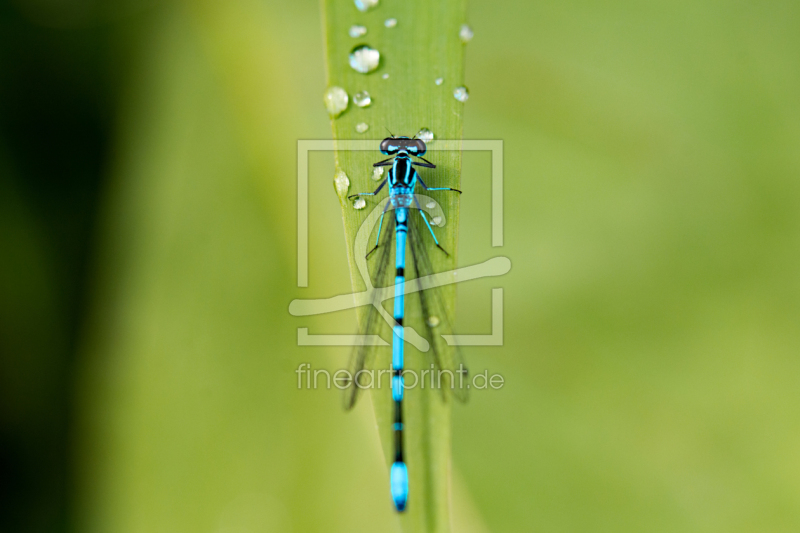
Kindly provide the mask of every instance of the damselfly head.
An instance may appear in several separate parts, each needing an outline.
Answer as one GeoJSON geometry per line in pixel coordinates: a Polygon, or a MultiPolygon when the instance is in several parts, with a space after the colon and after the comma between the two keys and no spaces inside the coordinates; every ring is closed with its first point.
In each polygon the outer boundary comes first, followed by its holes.
{"type": "Polygon", "coordinates": [[[425,142],[420,139],[412,139],[404,136],[402,137],[395,137],[385,138],[380,145],[380,151],[385,155],[394,155],[400,152],[404,152],[416,156],[421,156],[425,154],[427,149],[425,142]]]}

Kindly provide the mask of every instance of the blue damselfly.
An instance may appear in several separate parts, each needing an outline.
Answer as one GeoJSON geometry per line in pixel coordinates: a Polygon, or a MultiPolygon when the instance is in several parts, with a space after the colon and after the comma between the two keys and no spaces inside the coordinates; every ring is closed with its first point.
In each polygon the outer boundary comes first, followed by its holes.
{"type": "MultiPolygon", "coordinates": [[[[404,343],[409,341],[409,331],[403,327],[406,314],[406,293],[415,293],[414,303],[419,302],[419,314],[426,338],[433,367],[440,372],[438,385],[445,395],[449,389],[457,399],[464,400],[467,392],[463,380],[466,370],[455,347],[448,347],[441,335],[441,331],[449,331],[450,322],[440,289],[420,286],[411,291],[406,286],[430,275],[433,271],[427,248],[431,243],[439,249],[436,253],[448,254],[440,244],[426,215],[415,195],[417,185],[427,191],[462,192],[450,187],[428,187],[414,167],[437,168],[423,157],[428,149],[421,139],[391,136],[380,143],[380,152],[391,157],[373,165],[374,167],[389,166],[390,170],[374,192],[351,195],[348,199],[364,196],[376,196],[388,182],[389,194],[380,218],[374,247],[366,254],[373,262],[373,286],[377,288],[394,285],[393,320],[390,324],[392,332],[392,365],[391,388],[394,407],[394,458],[390,473],[391,494],[397,511],[406,510],[409,492],[409,478],[404,449],[403,403],[405,386],[404,379],[404,343]],[[395,274],[392,282],[389,268],[392,238],[394,238],[395,274]],[[407,265],[406,258],[407,246],[411,252],[411,263],[407,265]],[[391,210],[395,212],[384,225],[385,214],[391,210]],[[446,384],[441,383],[442,373],[446,384]],[[407,275],[407,266],[411,267],[407,275]]],[[[349,374],[353,378],[345,392],[345,407],[349,409],[355,404],[359,390],[364,387],[359,378],[375,346],[366,344],[355,348],[349,374]]],[[[374,335],[380,330],[387,316],[380,300],[374,300],[363,326],[365,335],[374,335]]]]}

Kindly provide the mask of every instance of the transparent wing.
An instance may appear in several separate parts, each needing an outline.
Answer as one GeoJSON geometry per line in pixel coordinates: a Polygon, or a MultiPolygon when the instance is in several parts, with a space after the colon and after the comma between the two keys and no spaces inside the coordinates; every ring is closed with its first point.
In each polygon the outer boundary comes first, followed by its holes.
{"type": "MultiPolygon", "coordinates": [[[[374,262],[375,268],[372,278],[372,287],[379,288],[387,286],[387,277],[393,278],[389,268],[395,224],[394,212],[388,212],[377,249],[370,259],[374,262]]],[[[350,381],[344,389],[343,402],[345,410],[351,409],[355,404],[362,389],[366,378],[363,374],[355,378],[358,373],[365,368],[366,363],[377,347],[373,345],[360,345],[354,347],[348,368],[350,381]]],[[[382,305],[382,301],[373,302],[360,332],[364,335],[378,335],[381,330],[385,321],[377,310],[376,305],[382,305]]],[[[373,289],[371,297],[378,300],[378,291],[373,289]]]]}
{"type": "MultiPolygon", "coordinates": [[[[441,389],[443,396],[448,388],[455,398],[463,402],[468,398],[467,380],[468,374],[460,349],[456,346],[449,346],[441,335],[453,334],[451,314],[445,304],[443,292],[441,287],[430,288],[423,290],[419,287],[419,298],[426,335],[431,345],[430,353],[437,370],[441,371],[441,389]]],[[[410,248],[417,279],[436,273],[433,268],[428,253],[428,247],[432,242],[432,238],[419,212],[410,219],[410,248]]],[[[433,253],[444,253],[436,248],[433,253]]]]}

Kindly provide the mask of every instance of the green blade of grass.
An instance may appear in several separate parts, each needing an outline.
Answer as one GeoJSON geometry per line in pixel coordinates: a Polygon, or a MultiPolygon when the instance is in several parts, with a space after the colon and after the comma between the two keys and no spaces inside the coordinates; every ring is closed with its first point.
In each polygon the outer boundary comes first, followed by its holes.
{"type": "MultiPolygon", "coordinates": [[[[363,290],[365,286],[356,267],[356,255],[363,252],[354,249],[356,233],[376,202],[369,202],[366,209],[356,210],[346,196],[358,192],[372,191],[379,183],[371,179],[373,163],[382,158],[377,143],[391,131],[396,135],[414,136],[422,128],[429,128],[437,138],[430,144],[429,159],[438,167],[434,170],[422,169],[421,174],[428,185],[460,188],[461,150],[435,151],[437,141],[461,139],[463,104],[453,97],[454,88],[463,85],[464,47],[459,38],[459,29],[465,18],[465,0],[421,0],[385,1],[366,13],[357,10],[352,0],[327,0],[323,3],[325,12],[327,85],[342,87],[351,97],[346,111],[332,121],[333,134],[339,148],[342,140],[374,140],[374,151],[336,150],[336,172],[343,171],[350,180],[349,191],[339,193],[354,291],[363,290]],[[378,69],[368,74],[358,73],[349,66],[348,55],[359,44],[367,44],[381,53],[378,69]],[[368,91],[373,101],[369,107],[359,108],[352,103],[352,96],[359,91],[368,91]],[[349,37],[348,31],[354,23],[366,26],[367,34],[358,38],[349,37]],[[396,27],[388,28],[383,24],[388,17],[397,19],[396,27]],[[358,123],[368,124],[367,133],[357,133],[355,128],[358,123]],[[444,78],[441,86],[435,83],[436,78],[444,78]]],[[[449,531],[450,405],[437,390],[416,388],[409,390],[404,403],[406,461],[409,469],[410,491],[407,511],[400,516],[403,531],[449,531]]],[[[458,194],[431,193],[441,205],[447,224],[435,230],[442,245],[450,252],[449,257],[434,248],[429,253],[436,272],[455,269],[459,212],[458,194]]],[[[372,398],[388,468],[393,456],[392,432],[393,408],[387,382],[373,392],[372,398]]],[[[430,355],[417,353],[407,343],[406,369],[430,368],[430,355]]],[[[409,300],[405,324],[422,333],[421,317],[409,300]]],[[[445,306],[452,318],[455,292],[452,286],[444,289],[445,306]]],[[[378,368],[388,368],[387,358],[375,361],[378,368]]],[[[362,308],[358,312],[362,323],[366,309],[362,308]]],[[[391,505],[387,483],[387,505],[391,505]]]]}

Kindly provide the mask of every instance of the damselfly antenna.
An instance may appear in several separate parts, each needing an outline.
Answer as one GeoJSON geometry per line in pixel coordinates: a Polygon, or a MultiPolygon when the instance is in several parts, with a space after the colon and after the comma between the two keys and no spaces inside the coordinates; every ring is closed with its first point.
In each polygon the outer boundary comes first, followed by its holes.
{"type": "Polygon", "coordinates": [[[385,128],[390,135],[392,139],[393,138],[395,137],[393,133],[388,129],[389,128],[385,126],[385,128]]]}

